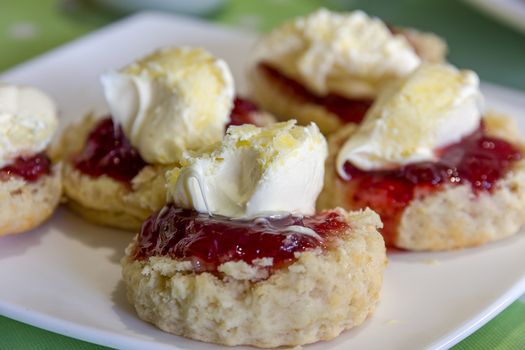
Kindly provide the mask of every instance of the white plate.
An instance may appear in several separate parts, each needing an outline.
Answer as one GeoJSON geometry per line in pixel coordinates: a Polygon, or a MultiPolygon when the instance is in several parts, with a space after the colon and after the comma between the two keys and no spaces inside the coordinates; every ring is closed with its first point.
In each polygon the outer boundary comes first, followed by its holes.
{"type": "Polygon", "coordinates": [[[525,0],[497,0],[499,1],[491,0],[464,0],[473,6],[504,23],[513,27],[525,33],[525,0]]]}
{"type": "MultiPolygon", "coordinates": [[[[188,340],[162,332],[138,319],[125,299],[125,291],[120,276],[119,260],[132,234],[91,226],[63,208],[48,223],[33,232],[0,239],[0,314],[53,331],[100,344],[125,349],[224,349],[218,346],[188,340]]],[[[391,349],[440,349],[449,347],[481,326],[525,291],[525,233],[483,247],[448,253],[397,253],[390,255],[390,263],[386,272],[382,299],[375,315],[362,326],[347,332],[330,342],[311,345],[306,349],[382,349],[386,346],[391,349]]],[[[105,108],[98,80],[99,74],[107,69],[120,66],[158,46],[173,44],[202,45],[230,63],[241,91],[244,87],[242,73],[248,50],[254,41],[254,36],[187,19],[157,14],[142,14],[130,18],[20,66],[0,77],[3,81],[35,85],[52,94],[61,106],[63,122],[72,121],[91,109],[103,112],[105,108]]],[[[520,116],[525,109],[525,97],[509,90],[487,86],[485,90],[492,104],[520,116]]],[[[521,128],[525,132],[525,119],[521,119],[521,128]]]]}

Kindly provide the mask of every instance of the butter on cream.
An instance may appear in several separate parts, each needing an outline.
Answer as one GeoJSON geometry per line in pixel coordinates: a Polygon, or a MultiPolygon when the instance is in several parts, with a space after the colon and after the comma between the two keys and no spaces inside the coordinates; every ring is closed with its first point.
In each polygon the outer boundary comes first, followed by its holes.
{"type": "Polygon", "coordinates": [[[229,114],[232,107],[234,95],[234,84],[232,75],[226,63],[200,48],[179,47],[161,49],[125,67],[120,71],[106,73],[101,78],[104,91],[113,118],[120,124],[131,143],[148,163],[170,164],[179,161],[185,152],[199,149],[221,140],[226,125],[229,121],[229,114]]]}
{"type": "Polygon", "coordinates": [[[362,10],[349,13],[336,13],[322,9],[312,14],[286,23],[263,38],[255,48],[254,63],[263,62],[268,63],[289,77],[300,82],[314,93],[325,95],[330,92],[349,98],[374,98],[384,83],[393,79],[405,76],[414,70],[421,62],[414,50],[404,36],[392,33],[380,19],[368,16],[362,10]]]}
{"type": "Polygon", "coordinates": [[[315,124],[304,127],[295,125],[295,119],[261,128],[251,125],[246,125],[230,127],[223,141],[210,152],[188,158],[181,168],[176,168],[168,173],[168,198],[178,207],[194,209],[200,212],[228,216],[234,218],[247,218],[285,213],[304,215],[312,215],[315,211],[315,202],[323,186],[324,164],[327,154],[326,141],[315,124]]]}
{"type": "Polygon", "coordinates": [[[20,156],[36,154],[44,150],[49,144],[58,125],[57,114],[57,109],[51,98],[36,88],[3,84],[0,84],[0,167],[7,165],[20,156]]]}
{"type": "Polygon", "coordinates": [[[459,141],[465,136],[475,131],[479,126],[484,103],[479,87],[479,78],[474,72],[467,70],[459,70],[449,64],[424,64],[406,78],[393,83],[385,88],[367,113],[363,121],[342,147],[337,157],[337,169],[340,176],[347,177],[343,168],[346,161],[363,170],[372,170],[393,168],[415,162],[436,160],[435,150],[459,141]]]}

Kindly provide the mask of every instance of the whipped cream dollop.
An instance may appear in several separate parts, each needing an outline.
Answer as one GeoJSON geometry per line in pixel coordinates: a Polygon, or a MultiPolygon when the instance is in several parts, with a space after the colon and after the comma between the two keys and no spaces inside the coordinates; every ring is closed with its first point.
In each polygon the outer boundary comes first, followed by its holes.
{"type": "Polygon", "coordinates": [[[180,160],[185,151],[197,149],[220,141],[224,133],[225,126],[229,121],[229,114],[232,107],[234,94],[234,84],[232,75],[226,63],[200,48],[177,47],[160,49],[118,71],[109,72],[101,76],[104,93],[114,120],[121,125],[125,134],[133,146],[137,148],[143,159],[150,163],[169,164],[180,160]]]}
{"type": "Polygon", "coordinates": [[[343,167],[348,160],[355,166],[363,170],[389,169],[415,162],[436,160],[436,149],[458,142],[465,136],[475,131],[479,126],[484,104],[482,95],[479,89],[479,78],[474,72],[467,70],[459,70],[449,64],[424,64],[406,78],[393,83],[385,88],[367,113],[363,121],[342,147],[337,157],[337,168],[340,175],[346,177],[343,167]]]}
{"type": "Polygon", "coordinates": [[[387,81],[404,76],[413,71],[422,62],[404,36],[392,33],[386,25],[378,18],[370,17],[362,11],[356,11],[349,13],[336,13],[322,9],[306,17],[302,17],[286,23],[261,39],[256,47],[254,57],[255,64],[265,61],[285,75],[298,81],[316,94],[325,95],[330,92],[350,98],[372,98],[376,96],[381,86],[387,81]]]}
{"type": "Polygon", "coordinates": [[[51,98],[41,91],[35,88],[29,87],[0,84],[0,168],[9,164],[20,156],[36,154],[44,150],[49,144],[58,125],[56,105],[51,98]]]}
{"type": "Polygon", "coordinates": [[[224,140],[213,151],[188,158],[187,162],[180,168],[176,168],[168,173],[168,198],[178,207],[194,209],[200,212],[238,218],[248,218],[288,213],[303,215],[314,214],[316,200],[323,186],[324,164],[327,154],[326,140],[314,123],[305,127],[296,125],[296,121],[292,120],[261,128],[251,125],[234,126],[229,128],[224,140]]]}

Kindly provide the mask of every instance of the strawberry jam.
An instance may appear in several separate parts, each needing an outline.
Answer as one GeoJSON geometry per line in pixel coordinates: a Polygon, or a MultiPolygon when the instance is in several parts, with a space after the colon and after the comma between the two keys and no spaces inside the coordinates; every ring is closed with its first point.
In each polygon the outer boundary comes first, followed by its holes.
{"type": "Polygon", "coordinates": [[[132,146],[125,136],[120,126],[116,127],[111,118],[107,117],[99,121],[88,136],[86,143],[81,153],[74,157],[73,161],[76,168],[85,174],[95,177],[106,175],[118,181],[129,183],[147,164],[141,157],[137,150],[132,146]]]}
{"type": "Polygon", "coordinates": [[[362,171],[348,162],[344,166],[344,170],[350,177],[347,189],[355,208],[370,207],[379,213],[384,224],[383,235],[387,244],[392,243],[395,239],[395,232],[403,211],[413,198],[438,190],[445,185],[452,185],[469,184],[474,194],[478,194],[483,191],[489,191],[493,190],[497,181],[503,177],[514,162],[522,159],[522,155],[516,147],[504,140],[488,136],[484,132],[482,126],[479,129],[459,142],[438,150],[436,154],[439,159],[435,162],[422,162],[407,165],[397,169],[376,171],[362,171]]]}
{"type": "Polygon", "coordinates": [[[13,176],[21,177],[28,182],[35,182],[42,176],[51,174],[51,161],[44,152],[31,156],[24,156],[16,158],[14,162],[0,169],[0,180],[7,180],[13,176]]]}
{"type": "Polygon", "coordinates": [[[330,93],[325,96],[319,96],[313,93],[300,83],[284,75],[276,69],[265,63],[260,63],[258,67],[266,76],[272,80],[274,84],[284,92],[297,98],[302,101],[320,105],[332,113],[338,116],[341,121],[345,123],[360,123],[373,101],[366,99],[349,99],[333,93],[330,93]]]}
{"type": "Polygon", "coordinates": [[[319,247],[324,248],[339,234],[349,226],[338,212],[324,212],[305,217],[288,215],[281,217],[256,218],[249,220],[236,220],[226,217],[203,214],[191,210],[175,208],[171,204],[150,217],[142,226],[134,258],[140,260],[153,256],[168,256],[172,258],[191,261],[196,272],[208,272],[217,273],[218,266],[223,263],[233,261],[243,261],[251,265],[255,259],[272,258],[273,262],[271,269],[279,268],[292,263],[295,259],[294,253],[319,247]],[[298,233],[299,229],[312,229],[319,236],[298,233]]]}
{"type": "Polygon", "coordinates": [[[262,126],[257,124],[257,122],[253,117],[253,113],[258,112],[259,108],[251,102],[245,99],[238,97],[236,97],[234,101],[234,105],[232,110],[230,114],[230,121],[226,128],[233,125],[253,124],[257,126],[262,126]]]}

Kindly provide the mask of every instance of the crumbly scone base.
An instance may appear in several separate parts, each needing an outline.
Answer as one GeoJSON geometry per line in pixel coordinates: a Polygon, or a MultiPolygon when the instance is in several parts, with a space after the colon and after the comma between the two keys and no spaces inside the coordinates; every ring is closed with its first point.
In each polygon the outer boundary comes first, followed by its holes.
{"type": "Polygon", "coordinates": [[[90,177],[75,169],[70,160],[70,156],[81,150],[89,132],[98,120],[91,116],[86,116],[81,123],[69,127],[63,134],[63,138],[56,148],[55,156],[64,159],[63,176],[63,186],[68,206],[83,217],[98,224],[134,231],[140,229],[141,224],[150,214],[164,206],[166,196],[164,172],[165,168],[161,166],[147,166],[134,178],[129,186],[104,175],[96,178],[90,177]]]}
{"type": "Polygon", "coordinates": [[[35,228],[51,216],[59,202],[62,194],[61,173],[61,164],[55,164],[50,175],[43,176],[35,182],[30,183],[20,178],[14,177],[6,181],[0,181],[0,222],[0,236],[10,234],[20,233],[35,228]]]}
{"type": "MultiPolygon", "coordinates": [[[[525,159],[517,162],[505,177],[497,182],[495,189],[489,193],[482,192],[475,196],[469,185],[448,186],[438,191],[417,197],[405,208],[400,220],[394,245],[407,250],[448,250],[469,247],[504,238],[516,233],[525,222],[525,159]]],[[[317,204],[319,208],[328,208],[338,206],[352,209],[353,205],[344,181],[340,180],[335,170],[335,157],[342,144],[355,128],[350,125],[329,139],[330,154],[326,164],[325,185],[317,204]]],[[[525,151],[522,140],[512,120],[494,114],[484,117],[487,133],[513,142],[525,151]]]]}
{"type": "MultiPolygon", "coordinates": [[[[312,122],[316,123],[323,134],[328,135],[338,131],[344,124],[337,115],[329,111],[325,108],[317,104],[304,101],[279,89],[265,74],[260,72],[256,67],[252,67],[248,73],[251,91],[250,96],[261,108],[274,114],[281,120],[297,119],[300,125],[307,125],[312,122]]],[[[398,31],[405,36],[414,47],[419,56],[425,61],[434,62],[444,62],[447,51],[447,45],[442,39],[431,33],[426,33],[408,28],[402,28],[398,31]]]]}
{"type": "Polygon", "coordinates": [[[384,242],[377,229],[381,224],[377,214],[369,210],[348,213],[347,217],[351,227],[338,246],[323,253],[317,251],[303,252],[295,263],[272,274],[268,279],[256,281],[251,279],[250,266],[244,263],[225,263],[219,269],[225,274],[221,279],[209,273],[194,274],[190,263],[174,260],[167,257],[153,257],[143,261],[136,261],[130,258],[134,248],[135,242],[128,247],[126,256],[122,260],[124,280],[127,284],[128,298],[135,308],[140,318],[151,323],[168,332],[203,341],[229,345],[251,345],[260,347],[295,346],[333,338],[345,330],[361,324],[374,310],[379,298],[386,261],[384,242]]]}

